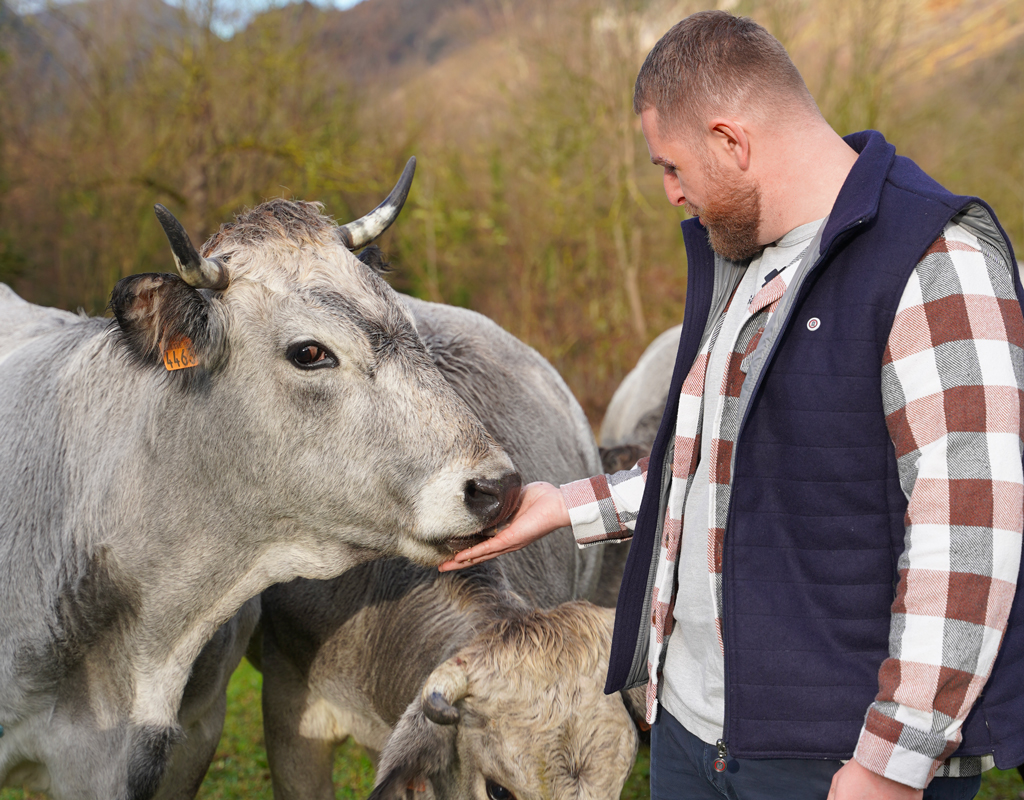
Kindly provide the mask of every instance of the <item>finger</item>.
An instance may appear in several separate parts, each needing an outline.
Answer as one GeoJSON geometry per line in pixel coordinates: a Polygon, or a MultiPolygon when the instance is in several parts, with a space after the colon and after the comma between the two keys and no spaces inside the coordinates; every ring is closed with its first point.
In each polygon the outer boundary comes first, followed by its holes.
{"type": "Polygon", "coordinates": [[[439,567],[439,571],[444,572],[469,567],[490,560],[506,553],[521,549],[518,547],[497,550],[480,554],[471,554],[471,550],[466,550],[456,554],[449,560],[443,563],[439,567]]]}
{"type": "Polygon", "coordinates": [[[458,552],[449,560],[440,565],[439,570],[443,572],[455,569],[461,569],[488,560],[506,552],[506,548],[484,548],[483,545],[478,545],[471,548],[458,552]]]}
{"type": "Polygon", "coordinates": [[[485,560],[504,553],[518,550],[523,546],[524,542],[517,538],[509,536],[502,532],[479,544],[455,554],[452,559],[459,562],[470,560],[476,561],[485,560]]]}
{"type": "Polygon", "coordinates": [[[467,568],[473,565],[471,560],[469,561],[460,561],[450,560],[439,565],[438,570],[441,572],[455,571],[467,568]]]}
{"type": "Polygon", "coordinates": [[[439,568],[442,572],[462,568],[491,559],[503,554],[521,549],[527,542],[515,536],[509,536],[504,531],[480,544],[454,554],[450,560],[443,563],[439,568]]]}

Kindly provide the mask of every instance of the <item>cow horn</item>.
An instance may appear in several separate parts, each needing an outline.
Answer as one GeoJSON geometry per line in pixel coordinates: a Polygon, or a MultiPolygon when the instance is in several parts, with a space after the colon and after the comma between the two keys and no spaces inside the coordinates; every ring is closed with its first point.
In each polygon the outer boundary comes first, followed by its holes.
{"type": "Polygon", "coordinates": [[[364,247],[385,232],[398,216],[408,195],[415,170],[416,162],[415,157],[410,157],[397,183],[386,199],[375,209],[357,220],[338,227],[338,233],[345,246],[351,251],[364,247]]]}
{"type": "Polygon", "coordinates": [[[454,657],[445,662],[435,669],[428,679],[421,693],[421,706],[425,716],[436,724],[449,725],[459,723],[460,713],[455,704],[469,694],[469,681],[462,660],[454,657]]]}
{"type": "Polygon", "coordinates": [[[225,289],[230,281],[226,268],[217,260],[204,258],[199,255],[180,222],[162,204],[156,204],[154,210],[171,246],[178,273],[186,283],[195,288],[225,289]]]}

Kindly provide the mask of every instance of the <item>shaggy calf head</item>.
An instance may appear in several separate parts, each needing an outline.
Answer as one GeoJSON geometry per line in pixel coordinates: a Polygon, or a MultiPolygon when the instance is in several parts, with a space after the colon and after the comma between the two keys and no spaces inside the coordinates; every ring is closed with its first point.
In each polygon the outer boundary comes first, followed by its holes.
{"type": "Polygon", "coordinates": [[[157,212],[169,238],[179,275],[136,275],[119,282],[111,298],[122,345],[138,367],[163,376],[168,412],[189,417],[173,447],[183,451],[184,481],[217,481],[220,496],[236,504],[247,529],[287,538],[283,573],[325,578],[338,572],[338,542],[434,564],[477,540],[512,512],[518,499],[519,479],[509,460],[434,366],[396,294],[377,273],[384,261],[371,252],[365,263],[350,252],[381,233],[400,208],[412,176],[411,162],[397,188],[380,208],[358,221],[340,227],[323,215],[319,204],[272,199],[226,224],[197,252],[176,220],[162,206],[157,212]]]}
{"type": "Polygon", "coordinates": [[[637,734],[620,696],[603,694],[614,612],[576,601],[548,611],[529,611],[497,622],[448,661],[437,667],[424,685],[421,696],[405,712],[380,756],[377,785],[370,800],[402,797],[408,785],[428,782],[438,800],[612,800],[619,797],[636,755],[637,734]]]}

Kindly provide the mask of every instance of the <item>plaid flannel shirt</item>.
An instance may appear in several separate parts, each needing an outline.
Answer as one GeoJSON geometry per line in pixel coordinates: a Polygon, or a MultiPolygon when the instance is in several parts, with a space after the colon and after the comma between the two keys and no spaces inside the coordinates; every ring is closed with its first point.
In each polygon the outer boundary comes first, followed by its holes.
{"type": "MultiPolygon", "coordinates": [[[[873,772],[921,788],[935,775],[969,775],[992,765],[991,757],[948,759],[959,743],[961,725],[989,675],[1012,603],[1021,550],[1024,504],[1022,387],[1024,383],[1024,328],[1009,269],[997,251],[958,224],[950,223],[915,268],[900,301],[882,363],[883,404],[906,498],[906,546],[897,566],[900,574],[890,628],[890,657],[880,666],[878,695],[867,714],[854,757],[873,772]]],[[[719,322],[683,384],[677,421],[670,490],[655,582],[649,654],[648,723],[656,714],[658,677],[665,639],[670,633],[683,504],[699,458],[705,373],[719,322]]],[[[729,399],[738,396],[745,375],[738,365],[754,349],[785,287],[778,276],[751,300],[750,317],[739,332],[721,387],[726,401],[713,434],[708,549],[709,578],[721,636],[721,555],[730,490],[728,468],[739,409],[729,399]]],[[[562,488],[579,545],[630,538],[643,492],[648,463],[644,460],[631,470],[567,484],[562,488]]]]}

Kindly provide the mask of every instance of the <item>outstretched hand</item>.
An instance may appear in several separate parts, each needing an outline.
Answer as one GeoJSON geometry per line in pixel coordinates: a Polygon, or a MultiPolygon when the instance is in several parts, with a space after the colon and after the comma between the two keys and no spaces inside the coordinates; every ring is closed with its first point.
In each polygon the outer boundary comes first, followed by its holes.
{"type": "Polygon", "coordinates": [[[512,520],[493,537],[475,546],[459,552],[438,568],[442,572],[465,568],[505,553],[513,552],[559,528],[570,525],[569,513],[559,489],[550,483],[536,482],[527,485],[523,490],[519,508],[512,520]]]}

